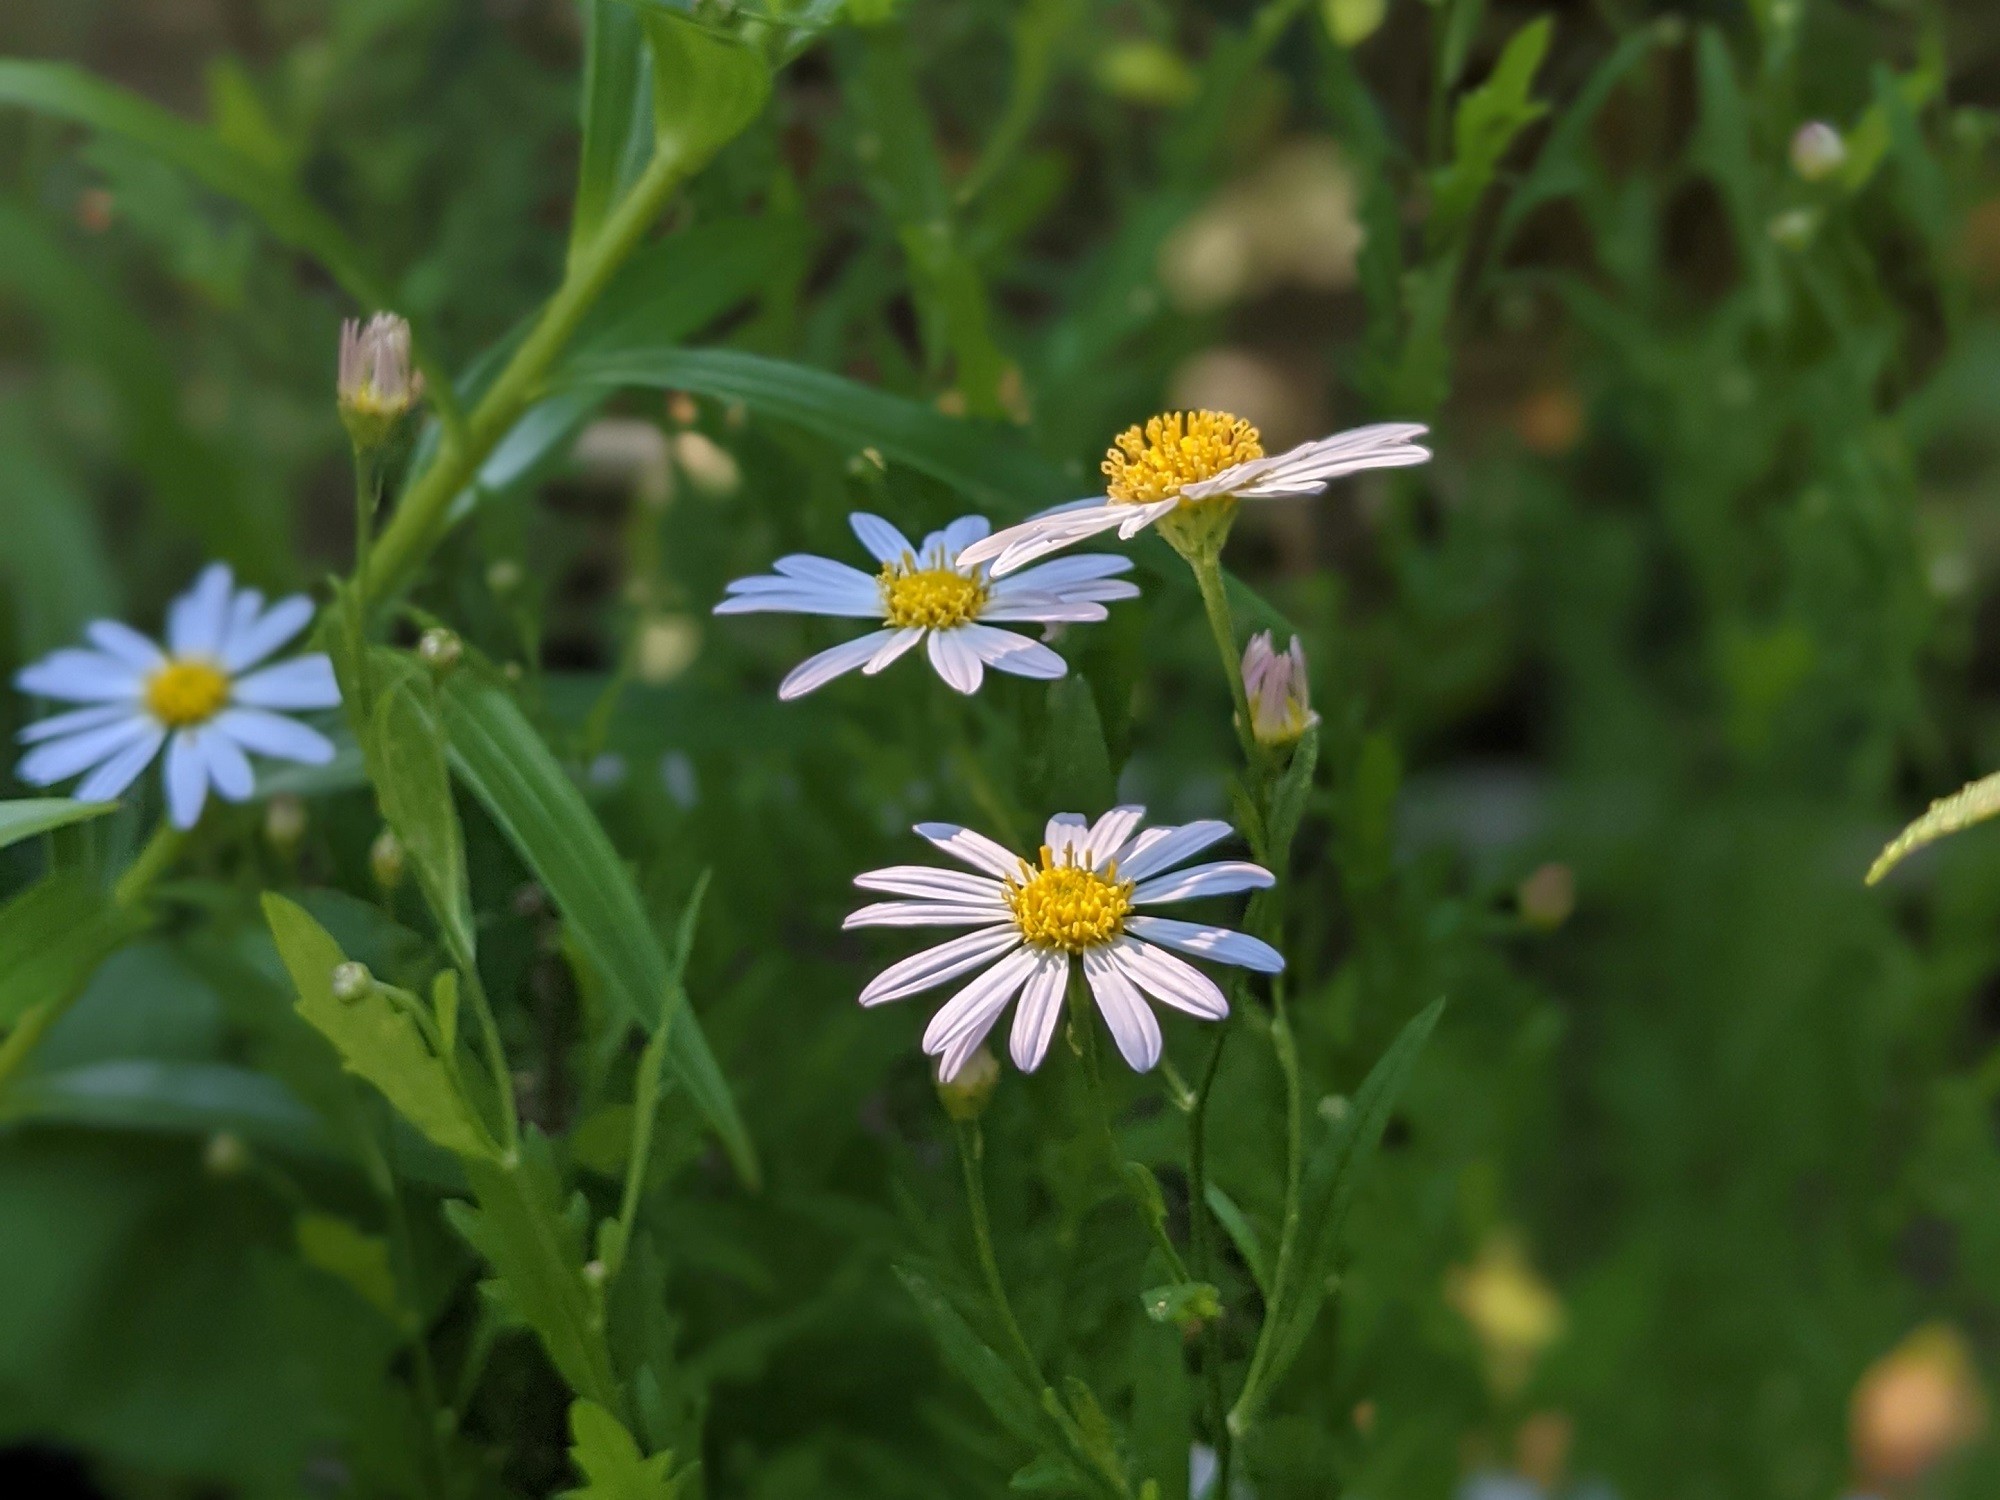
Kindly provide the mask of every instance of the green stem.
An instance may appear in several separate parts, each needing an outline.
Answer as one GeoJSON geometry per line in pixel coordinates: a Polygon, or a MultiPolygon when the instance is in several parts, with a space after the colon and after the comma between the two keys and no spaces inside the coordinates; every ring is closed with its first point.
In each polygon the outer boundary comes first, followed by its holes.
{"type": "Polygon", "coordinates": [[[1212,554],[1189,559],[1202,600],[1207,620],[1233,701],[1236,733],[1247,763],[1254,773],[1262,768],[1263,755],[1253,735],[1251,714],[1241,670],[1241,652],[1236,643],[1232,618],[1219,559],[1212,554]]]}
{"type": "Polygon", "coordinates": [[[1182,1258],[1166,1232],[1164,1222],[1153,1199],[1127,1169],[1128,1163],[1112,1129],[1108,1098],[1100,1073],[1092,1004],[1080,967],[1072,964],[1069,986],[1070,1024],[1107,1161],[1116,1180],[1132,1200],[1169,1269],[1172,1281],[1183,1285],[1192,1279],[1182,1258]]]}
{"type": "Polygon", "coordinates": [[[423,1299],[417,1279],[414,1242],[394,1174],[384,1162],[383,1173],[392,1246],[398,1262],[398,1275],[410,1300],[408,1328],[417,1387],[426,1432],[424,1451],[433,1472],[436,1495],[449,1493],[449,1469],[443,1435],[454,1418],[442,1405],[439,1385],[424,1326],[423,1299]]]}
{"type": "Polygon", "coordinates": [[[187,833],[163,819],[131,865],[121,874],[113,889],[113,902],[121,908],[131,908],[141,902],[182,851],[187,841],[187,833]]]}
{"type": "Polygon", "coordinates": [[[468,954],[458,963],[466,996],[479,1022],[487,1070],[491,1074],[503,1123],[503,1145],[510,1160],[518,1149],[519,1123],[512,1078],[496,1018],[479,976],[475,956],[468,954]]]}
{"type": "MultiPolygon", "coordinates": [[[[1214,1219],[1207,1201],[1206,1117],[1230,1027],[1218,1027],[1189,1118],[1189,1230],[1195,1277],[1216,1285],[1214,1219]]],[[[1207,1319],[1203,1329],[1203,1375],[1218,1463],[1217,1496],[1228,1496],[1233,1444],[1227,1422],[1222,1383],[1222,1354],[1220,1317],[1207,1319]]]]}
{"type": "Polygon", "coordinates": [[[1037,1390],[1046,1385],[1037,1359],[1015,1315],[1001,1275],[993,1244],[983,1179],[983,1133],[975,1120],[957,1124],[958,1144],[979,1263],[990,1296],[1024,1374],[1037,1390]]]}
{"type": "Polygon", "coordinates": [[[411,485],[392,520],[379,537],[360,587],[364,599],[377,601],[400,588],[442,537],[450,504],[539,393],[541,382],[609,281],[657,219],[667,197],[686,178],[693,159],[672,143],[661,143],[644,172],[576,261],[532,328],[468,418],[462,442],[446,439],[432,464],[411,485]]]}
{"type": "Polygon", "coordinates": [[[1282,980],[1273,981],[1272,1043],[1285,1085],[1287,1160],[1285,1197],[1278,1249],[1273,1268],[1265,1315],[1242,1387],[1224,1425],[1231,1438],[1243,1436],[1260,1411],[1274,1353],[1274,1334],[1281,1321],[1278,1315],[1292,1279],[1302,1212],[1303,1129],[1297,1048],[1291,1032],[1282,980]]]}

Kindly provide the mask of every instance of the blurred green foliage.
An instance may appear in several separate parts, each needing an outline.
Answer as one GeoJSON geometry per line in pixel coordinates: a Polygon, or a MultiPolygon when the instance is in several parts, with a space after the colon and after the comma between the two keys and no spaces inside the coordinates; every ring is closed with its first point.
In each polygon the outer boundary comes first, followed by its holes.
{"type": "MultiPolygon", "coordinates": [[[[1512,1468],[1531,1412],[1564,1415],[1571,1471],[1632,1500],[1836,1496],[1850,1482],[1849,1401],[1865,1370],[1918,1324],[1944,1318],[2000,1363],[2000,844],[1976,831],[1864,891],[1869,857],[1926,800],[1999,765],[2000,16],[1983,0],[1169,2],[798,0],[701,10],[705,22],[764,33],[774,90],[624,266],[473,485],[413,597],[497,665],[410,709],[461,779],[455,830],[411,827],[364,746],[418,874],[382,890],[367,853],[382,824],[356,755],[311,782],[303,833],[273,837],[266,804],[213,812],[145,934],[123,942],[0,1095],[0,1439],[72,1450],[112,1495],[669,1494],[755,1497],[998,1495],[1065,1481],[1036,1457],[1046,1413],[979,1382],[984,1326],[951,1125],[934,1103],[911,1007],[862,1013],[852,997],[896,948],[839,934],[853,872],[910,858],[909,822],[950,818],[1020,843],[1057,799],[1119,792],[1163,817],[1228,816],[1229,721],[1194,590],[1157,543],[1139,548],[1146,598],[1064,642],[1078,675],[1055,693],[1006,679],[961,702],[911,666],[779,706],[770,689],[823,628],[708,618],[724,583],[797,549],[853,557],[845,513],[879,509],[914,532],[975,508],[1002,518],[1088,491],[1112,433],[1170,404],[1238,409],[1279,445],[1376,417],[1433,421],[1434,464],[1243,520],[1229,561],[1314,662],[1321,759],[1288,875],[1290,1019],[1316,1140],[1412,1017],[1449,998],[1346,1225],[1337,1290],[1239,1458],[1258,1497],[1445,1496],[1468,1470],[1512,1468]],[[258,902],[283,889],[312,937],[413,993],[467,959],[497,1012],[528,1147],[518,1170],[464,1166],[357,1089],[300,1015],[258,902]],[[1561,1332],[1517,1384],[1495,1379],[1452,1276],[1510,1234],[1562,1302],[1561,1332]],[[548,1330],[598,1314],[560,1301],[609,1252],[610,1371],[567,1360],[548,1330]],[[644,1079],[663,1095],[629,1240],[585,1242],[618,1212],[644,1079]],[[1788,154],[1807,119],[1842,132],[1845,160],[1810,180],[1788,154]],[[665,1003],[701,1024],[641,1053],[626,1031],[665,1003]],[[507,1221],[570,1227],[510,1268],[507,1221]],[[646,1441],[563,1384],[595,1400],[627,1381],[646,1441]],[[417,886],[465,902],[465,931],[432,921],[417,886]],[[518,741],[479,777],[473,734],[518,741]],[[427,1432],[423,1382],[463,1419],[427,1432]]],[[[669,0],[27,0],[0,18],[10,57],[76,62],[174,115],[178,127],[0,63],[0,649],[17,664],[110,611],[145,627],[206,556],[271,589],[351,571],[350,475],[331,388],[338,320],[371,296],[412,317],[470,400],[642,163],[651,102],[644,72],[580,93],[590,59],[635,56],[669,0]]],[[[1203,1427],[1190,1347],[1139,1303],[1161,1280],[1055,1069],[1005,1077],[982,1127],[999,1254],[1030,1342],[1173,1500],[1203,1427]]],[[[1268,1046],[1227,1050],[1208,1128],[1228,1255],[1218,1347],[1240,1380],[1283,1194],[1284,1095],[1268,1046]]],[[[43,859],[116,868],[148,826],[141,805],[4,852],[8,889],[51,900],[43,859]]],[[[1122,1146],[1154,1169],[1174,1234],[1188,1221],[1182,1123],[1153,1080],[1122,1079],[1122,1146]]],[[[1995,1494],[2000,1447],[1990,1436],[1908,1494],[1995,1494]]],[[[1197,1073],[1204,1039],[1169,1021],[1168,1056],[1197,1073]]]]}

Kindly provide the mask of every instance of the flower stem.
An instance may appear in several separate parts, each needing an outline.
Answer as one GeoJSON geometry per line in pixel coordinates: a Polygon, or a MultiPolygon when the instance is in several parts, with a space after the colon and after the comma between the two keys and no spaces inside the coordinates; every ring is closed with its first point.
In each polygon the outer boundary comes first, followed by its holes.
{"type": "Polygon", "coordinates": [[[1273,1341],[1280,1314],[1291,1283],[1302,1211],[1303,1130],[1297,1048],[1290,1028],[1282,980],[1273,983],[1272,1045],[1284,1080],[1286,1117],[1286,1188],[1278,1249],[1273,1266],[1265,1317],[1240,1391],[1223,1427],[1230,1438],[1243,1436],[1260,1410],[1274,1352],[1273,1341]]]}
{"type": "Polygon", "coordinates": [[[978,1258],[990,1297],[1011,1343],[1013,1354],[1034,1387],[1039,1390],[1046,1384],[1038,1362],[1014,1312],[1001,1275],[993,1245],[983,1179],[983,1134],[976,1120],[957,1123],[957,1138],[978,1258]]]}
{"type": "Polygon", "coordinates": [[[672,140],[659,144],[648,166],[576,261],[528,333],[467,419],[462,440],[446,436],[435,459],[407,490],[394,517],[381,534],[360,583],[363,599],[377,601],[401,588],[443,535],[450,506],[494,448],[540,393],[541,381],[615,273],[656,220],[667,197],[687,176],[694,159],[672,140]]]}
{"type": "MultiPolygon", "coordinates": [[[[1230,1027],[1218,1027],[1189,1118],[1189,1230],[1195,1277],[1215,1283],[1214,1221],[1207,1200],[1206,1116],[1230,1027]]],[[[1207,1319],[1202,1330],[1204,1383],[1218,1463],[1217,1495],[1228,1496],[1233,1447],[1222,1386],[1222,1357],[1220,1317],[1207,1319]]]]}
{"type": "Polygon", "coordinates": [[[1262,757],[1253,735],[1250,709],[1242,676],[1240,651],[1235,639],[1233,623],[1219,558],[1211,552],[1188,557],[1201,596],[1210,630],[1216,644],[1225,679],[1232,697],[1236,733],[1247,762],[1254,774],[1261,766],[1262,757]]]}
{"type": "Polygon", "coordinates": [[[113,902],[121,908],[131,908],[144,899],[153,885],[169,868],[185,847],[188,833],[163,819],[132,863],[122,874],[113,888],[113,902]]]}

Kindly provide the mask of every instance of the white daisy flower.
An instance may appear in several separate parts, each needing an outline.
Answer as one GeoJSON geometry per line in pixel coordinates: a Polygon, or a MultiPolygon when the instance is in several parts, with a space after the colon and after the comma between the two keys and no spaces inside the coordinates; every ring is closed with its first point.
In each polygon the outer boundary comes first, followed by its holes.
{"type": "Polygon", "coordinates": [[[1045,1057],[1063,1006],[1073,960],[1078,962],[1121,1054],[1136,1071],[1150,1070],[1162,1056],[1162,1034],[1145,996],[1208,1021],[1227,1016],[1228,1001],[1213,980],[1169,950],[1269,974],[1283,971],[1284,959],[1272,946],[1239,931],[1151,915],[1142,909],[1200,897],[1264,888],[1275,883],[1271,872],[1251,862],[1219,861],[1175,870],[1183,861],[1234,832],[1228,823],[1213,820],[1140,830],[1144,808],[1121,805],[1093,823],[1068,812],[1049,819],[1038,865],[971,830],[939,822],[915,825],[916,833],[980,873],[917,865],[892,867],[859,875],[856,886],[912,898],[869,905],[847,917],[843,928],[943,926],[974,930],[891,965],[861,991],[860,1004],[872,1006],[923,992],[976,969],[985,970],[937,1010],[923,1037],[924,1051],[938,1059],[938,1077],[948,1083],[967,1062],[1018,992],[1010,1049],[1018,1067],[1033,1072],[1045,1057]]]}
{"type": "Polygon", "coordinates": [[[1101,466],[1107,480],[1105,495],[1063,505],[989,536],[961,553],[962,564],[989,564],[996,579],[1088,537],[1116,528],[1122,541],[1178,510],[1191,513],[1203,502],[1226,501],[1228,510],[1236,500],[1309,496],[1323,490],[1332,479],[1363,470],[1416,465],[1429,460],[1431,452],[1415,443],[1428,429],[1419,423],[1376,424],[1306,443],[1276,456],[1266,456],[1256,427],[1227,413],[1200,411],[1165,413],[1120,434],[1101,466]]]}
{"type": "Polygon", "coordinates": [[[855,512],[849,519],[856,534],[881,565],[874,576],[831,559],[797,553],[777,560],[774,573],[732,581],[715,613],[787,612],[882,620],[883,629],[812,656],[789,673],[779,688],[780,699],[794,699],[853,669],[875,675],[926,638],[930,662],[947,685],[968,695],[980,688],[985,666],[1026,677],[1048,680],[1066,675],[1066,662],[1045,645],[994,624],[1092,622],[1107,618],[1106,601],[1137,597],[1137,587],[1116,577],[1131,570],[1130,560],[1105,554],[1069,558],[997,582],[962,561],[963,549],[988,534],[990,524],[980,516],[963,516],[914,547],[899,529],[877,515],[855,512]]]}
{"type": "Polygon", "coordinates": [[[228,801],[250,798],[255,780],[245,752],[311,764],[330,762],[336,750],[326,736],[280,712],[332,708],[341,701],[329,658],[313,653],[252,671],[306,627],[315,610],[309,598],[296,594],[266,606],[259,591],[235,589],[229,567],[215,563],[169,608],[166,650],[119,621],[97,620],[85,629],[94,649],[59,649],[16,674],[17,688],[43,698],[85,705],[23,728],[19,740],[34,747],[20,761],[16,774],[29,785],[46,786],[83,774],[73,794],[81,801],[107,800],[120,794],[167,745],[164,781],[171,820],[182,829],[195,825],[211,785],[228,801]]]}

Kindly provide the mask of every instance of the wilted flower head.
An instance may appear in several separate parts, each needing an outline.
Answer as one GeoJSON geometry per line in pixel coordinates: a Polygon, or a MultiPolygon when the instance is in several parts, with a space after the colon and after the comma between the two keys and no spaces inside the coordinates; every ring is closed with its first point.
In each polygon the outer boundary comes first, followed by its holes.
{"type": "Polygon", "coordinates": [[[1965,1338],[1949,1324],[1935,1323],[1919,1328],[1871,1366],[1856,1386],[1850,1408],[1850,1436],[1855,1464],[1863,1483],[1891,1487],[1914,1482],[1950,1455],[1981,1437],[1986,1423],[1986,1400],[1965,1338]]]}
{"type": "Polygon", "coordinates": [[[337,395],[342,418],[357,446],[378,446],[422,395],[423,375],[412,368],[410,325],[395,314],[377,313],[364,325],[353,319],[343,321],[338,362],[337,395]]]}
{"type": "Polygon", "coordinates": [[[1251,638],[1242,658],[1242,675],[1251,713],[1251,731],[1259,744],[1276,747],[1292,744],[1320,721],[1309,705],[1308,673],[1301,644],[1295,636],[1284,653],[1275,651],[1273,633],[1267,630],[1251,638]]]}
{"type": "Polygon", "coordinates": [[[1823,181],[1840,171],[1847,161],[1847,148],[1839,132],[1831,125],[1823,121],[1811,121],[1801,126],[1793,136],[1790,146],[1790,159],[1794,170],[1799,177],[1809,182],[1823,181]]]}

